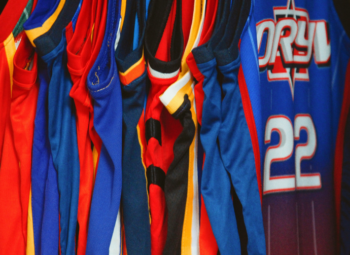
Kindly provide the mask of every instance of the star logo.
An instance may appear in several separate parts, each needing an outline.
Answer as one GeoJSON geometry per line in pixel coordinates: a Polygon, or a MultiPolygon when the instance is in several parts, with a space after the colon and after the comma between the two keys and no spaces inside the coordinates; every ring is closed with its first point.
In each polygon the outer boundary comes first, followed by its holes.
{"type": "Polygon", "coordinates": [[[294,87],[296,81],[309,81],[309,73],[308,68],[311,64],[312,56],[314,56],[315,62],[318,66],[323,66],[329,64],[330,56],[330,43],[328,33],[328,23],[323,20],[310,20],[309,15],[306,9],[296,7],[294,0],[287,0],[287,6],[273,7],[274,18],[260,21],[257,25],[257,33],[259,57],[259,65],[260,71],[267,71],[267,77],[269,81],[277,81],[284,80],[288,81],[292,97],[294,99],[294,87]],[[261,47],[263,43],[265,47],[261,47]]]}

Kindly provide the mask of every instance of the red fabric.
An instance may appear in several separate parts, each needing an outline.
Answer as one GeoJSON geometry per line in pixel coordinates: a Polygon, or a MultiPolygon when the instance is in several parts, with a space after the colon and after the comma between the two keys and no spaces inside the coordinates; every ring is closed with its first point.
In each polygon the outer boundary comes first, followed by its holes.
{"type": "Polygon", "coordinates": [[[347,117],[349,113],[350,105],[350,60],[347,66],[343,97],[341,113],[338,128],[336,143],[334,165],[334,185],[335,203],[336,219],[337,247],[337,251],[340,252],[340,229],[341,207],[341,185],[342,179],[343,157],[344,142],[345,136],[345,132],[347,117]]]}
{"type": "MultiPolygon", "coordinates": [[[[162,169],[166,173],[174,157],[173,152],[173,146],[177,136],[181,133],[182,129],[181,123],[172,117],[160,101],[159,96],[173,83],[177,80],[178,75],[170,79],[159,79],[152,76],[148,68],[148,74],[151,84],[146,107],[146,121],[151,118],[160,121],[161,125],[161,141],[162,145],[159,144],[158,140],[154,138],[150,138],[147,145],[147,150],[145,154],[145,159],[146,167],[153,165],[162,169]]],[[[158,255],[162,254],[166,240],[167,230],[167,218],[165,197],[162,189],[158,185],[151,184],[149,188],[149,200],[151,215],[151,245],[152,255],[158,255]]]]}
{"type": "MultiPolygon", "coordinates": [[[[11,81],[12,77],[10,77],[10,70],[8,66],[7,55],[6,57],[5,47],[4,43],[0,43],[0,79],[1,83],[0,88],[0,120],[2,124],[0,126],[0,160],[2,159],[2,155],[5,135],[5,130],[9,115],[11,99],[11,81]]],[[[0,175],[1,177],[1,172],[0,175]]]]}
{"type": "MultiPolygon", "coordinates": [[[[197,112],[197,118],[200,125],[201,125],[202,115],[202,107],[204,99],[203,83],[204,77],[200,72],[196,64],[192,51],[187,57],[186,61],[190,69],[192,74],[197,82],[195,89],[196,108],[197,112]]],[[[203,26],[203,32],[202,32],[198,46],[205,44],[211,37],[214,28],[216,16],[218,5],[218,0],[208,0],[206,4],[206,9],[205,18],[203,26]]]]}
{"type": "Polygon", "coordinates": [[[20,197],[21,197],[20,188],[20,173],[14,145],[12,129],[9,116],[6,124],[3,157],[1,161],[0,180],[0,223],[1,227],[0,236],[0,255],[15,254],[25,254],[26,245],[22,225],[22,211],[20,197]]]}
{"type": "Polygon", "coordinates": [[[171,9],[165,28],[160,42],[155,56],[158,59],[162,61],[170,61],[171,59],[170,54],[171,42],[173,31],[174,23],[176,16],[176,4],[177,0],[174,0],[171,9]]]}
{"type": "Polygon", "coordinates": [[[95,61],[100,50],[103,40],[106,22],[107,8],[107,1],[85,0],[83,2],[74,33],[68,41],[67,48],[67,53],[68,61],[67,66],[71,76],[73,84],[70,95],[74,100],[76,108],[77,120],[76,119],[77,129],[77,134],[80,169],[80,182],[79,191],[78,214],[79,229],[77,255],[84,255],[86,251],[89,215],[94,181],[94,168],[93,155],[91,146],[92,141],[99,154],[101,148],[101,141],[93,127],[93,108],[91,99],[86,84],[87,75],[95,61]]]}
{"type": "MultiPolygon", "coordinates": [[[[200,231],[199,238],[200,254],[209,255],[216,255],[218,252],[218,247],[213,233],[204,202],[202,195],[201,197],[201,204],[200,231]]],[[[193,55],[192,51],[187,57],[186,61],[190,69],[193,76],[197,82],[194,88],[194,91],[196,103],[197,120],[200,125],[202,124],[202,116],[204,96],[203,85],[204,77],[198,68],[193,55]]],[[[198,46],[202,45],[207,42],[210,38],[213,32],[218,4],[218,0],[208,0],[206,4],[206,9],[205,18],[203,26],[203,32],[202,32],[198,46]]],[[[205,155],[203,155],[203,166],[205,159],[205,155]]]]}
{"type": "Polygon", "coordinates": [[[255,161],[257,179],[258,189],[259,189],[261,205],[262,205],[262,191],[261,174],[260,157],[260,153],[258,137],[252,108],[249,95],[242,67],[242,65],[241,64],[239,69],[238,76],[238,83],[242,100],[243,108],[245,116],[249,130],[252,143],[255,161]]]}
{"type": "MultiPolygon", "coordinates": [[[[147,148],[144,159],[145,164],[147,169],[151,165],[161,168],[166,174],[174,156],[172,149],[176,138],[182,130],[181,124],[171,116],[160,101],[159,96],[173,83],[177,80],[178,76],[168,79],[160,79],[152,76],[148,67],[148,74],[151,84],[146,105],[145,117],[146,121],[151,118],[160,121],[161,125],[161,146],[156,138],[150,138],[147,144],[147,148]]],[[[162,255],[165,244],[167,233],[167,217],[165,197],[163,190],[154,184],[149,184],[149,200],[151,219],[151,251],[152,255],[162,255]]],[[[170,50],[174,23],[176,15],[176,0],[173,3],[164,31],[155,56],[158,59],[164,61],[170,61],[170,50]]]]}
{"type": "Polygon", "coordinates": [[[216,16],[218,5],[218,0],[207,0],[206,7],[206,11],[205,18],[203,26],[203,32],[202,32],[200,40],[199,45],[201,45],[205,43],[210,39],[214,29],[216,16]]]}
{"type": "Polygon", "coordinates": [[[0,16],[0,42],[2,42],[11,34],[22,14],[25,8],[28,1],[29,0],[9,0],[5,7],[0,16]]]}
{"type": "Polygon", "coordinates": [[[14,66],[12,95],[10,112],[6,124],[5,137],[3,149],[3,156],[1,161],[0,180],[0,224],[1,228],[0,235],[0,254],[24,254],[26,249],[29,197],[31,182],[31,161],[36,105],[38,93],[37,72],[37,56],[25,34],[14,57],[14,66]]]}
{"type": "Polygon", "coordinates": [[[187,0],[182,2],[182,22],[183,40],[183,49],[185,50],[189,37],[193,18],[194,4],[194,0],[187,0]]]}
{"type": "Polygon", "coordinates": [[[150,196],[149,200],[149,204],[151,211],[151,215],[152,219],[151,224],[151,255],[159,255],[163,254],[163,250],[166,242],[167,232],[167,215],[165,197],[163,190],[159,186],[151,184],[149,187],[149,192],[150,196]]]}

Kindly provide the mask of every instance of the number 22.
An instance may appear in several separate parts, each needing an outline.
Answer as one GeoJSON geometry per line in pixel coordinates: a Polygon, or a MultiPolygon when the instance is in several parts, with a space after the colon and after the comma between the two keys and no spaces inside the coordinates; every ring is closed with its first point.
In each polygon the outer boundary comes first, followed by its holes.
{"type": "Polygon", "coordinates": [[[279,144],[269,147],[266,152],[264,164],[263,187],[263,192],[264,194],[297,190],[313,189],[317,189],[321,188],[321,178],[319,173],[305,174],[301,173],[301,161],[311,159],[315,153],[317,145],[316,131],[311,116],[308,114],[299,114],[295,116],[294,127],[294,132],[293,130],[293,126],[289,118],[283,115],[278,115],[272,116],[267,120],[265,132],[265,144],[270,143],[272,132],[276,131],[279,135],[279,144]],[[298,144],[295,149],[295,175],[281,175],[271,177],[271,164],[274,162],[284,161],[288,159],[292,156],[294,147],[294,140],[299,140],[301,130],[305,130],[307,133],[307,142],[302,144],[298,144]]]}

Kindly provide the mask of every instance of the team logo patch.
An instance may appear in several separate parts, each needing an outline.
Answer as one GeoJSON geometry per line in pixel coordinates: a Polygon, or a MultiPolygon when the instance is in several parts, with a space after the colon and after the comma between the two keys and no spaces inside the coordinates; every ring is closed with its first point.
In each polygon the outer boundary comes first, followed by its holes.
{"type": "Polygon", "coordinates": [[[288,80],[290,87],[292,96],[294,99],[294,85],[296,80],[303,81],[309,81],[309,75],[308,68],[313,60],[318,67],[330,66],[331,47],[330,44],[329,27],[328,22],[324,20],[310,20],[307,9],[297,8],[293,0],[288,0],[287,6],[277,7],[273,7],[274,19],[265,19],[256,24],[257,34],[257,40],[259,56],[259,67],[261,72],[267,70],[267,77],[269,81],[284,80],[288,80]]]}

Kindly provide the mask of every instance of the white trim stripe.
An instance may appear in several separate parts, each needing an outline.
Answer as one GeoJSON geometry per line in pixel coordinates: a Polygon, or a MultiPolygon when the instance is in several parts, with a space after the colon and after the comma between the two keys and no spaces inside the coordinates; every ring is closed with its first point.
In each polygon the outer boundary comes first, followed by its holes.
{"type": "Polygon", "coordinates": [[[178,80],[174,83],[159,97],[164,106],[167,106],[176,95],[178,92],[180,90],[190,81],[191,77],[191,76],[190,72],[187,72],[182,78],[178,80]]]}
{"type": "Polygon", "coordinates": [[[120,211],[120,207],[119,209],[115,225],[112,237],[110,244],[109,251],[109,255],[120,255],[121,253],[121,222],[120,211]]]}
{"type": "Polygon", "coordinates": [[[150,72],[153,77],[157,78],[166,79],[173,78],[180,72],[180,68],[174,72],[170,73],[163,73],[156,70],[151,67],[149,63],[148,62],[148,67],[150,72]]]}

